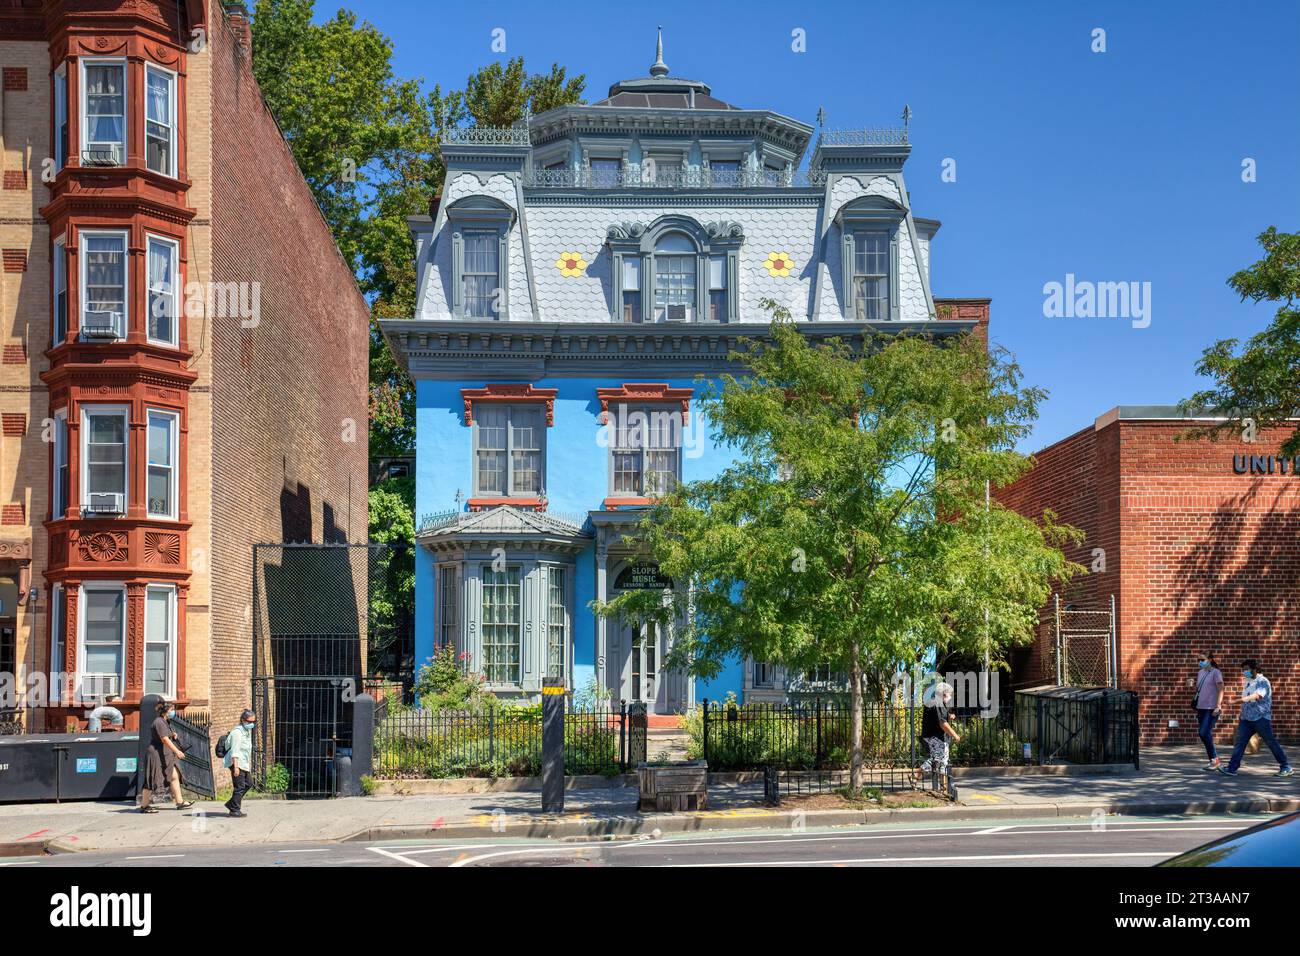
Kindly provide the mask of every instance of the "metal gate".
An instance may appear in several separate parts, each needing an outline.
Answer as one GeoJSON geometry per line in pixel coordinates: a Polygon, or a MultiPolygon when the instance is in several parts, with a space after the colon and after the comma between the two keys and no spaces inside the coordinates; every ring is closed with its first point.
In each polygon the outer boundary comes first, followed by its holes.
{"type": "Polygon", "coordinates": [[[177,714],[171,720],[171,726],[179,737],[184,756],[180,770],[181,777],[185,789],[205,798],[212,799],[216,796],[214,781],[209,731],[209,725],[204,718],[188,718],[177,714]]]}
{"type": "Polygon", "coordinates": [[[1102,607],[1083,607],[1073,604],[1062,605],[1060,595],[1056,593],[1049,617],[1045,622],[1051,638],[1050,661],[1053,671],[1045,677],[1060,686],[1093,686],[1118,687],[1118,676],[1114,595],[1110,596],[1108,604],[1102,607]]]}
{"type": "Polygon", "coordinates": [[[367,674],[411,681],[401,648],[410,641],[413,604],[413,556],[408,548],[384,545],[313,545],[269,544],[253,546],[254,588],[252,701],[260,718],[254,740],[254,779],[259,787],[297,797],[325,797],[337,794],[336,758],[352,748],[353,702],[367,674]]]}

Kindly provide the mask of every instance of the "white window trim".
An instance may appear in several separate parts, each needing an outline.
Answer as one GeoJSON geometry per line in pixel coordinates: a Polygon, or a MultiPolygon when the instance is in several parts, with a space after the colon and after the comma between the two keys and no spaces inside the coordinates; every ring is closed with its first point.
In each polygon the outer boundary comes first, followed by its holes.
{"type": "Polygon", "coordinates": [[[120,644],[118,696],[108,699],[121,700],[125,693],[125,670],[127,658],[127,637],[129,614],[128,600],[129,596],[125,584],[118,582],[97,582],[85,583],[79,586],[77,613],[77,697],[85,699],[83,680],[87,673],[85,663],[86,641],[85,637],[86,621],[86,595],[88,591],[119,591],[122,595],[122,618],[120,644]]]}
{"type": "MultiPolygon", "coordinates": [[[[166,678],[166,686],[161,695],[164,699],[174,700],[176,696],[176,669],[178,648],[177,617],[177,597],[175,585],[167,584],[150,584],[145,587],[145,607],[141,610],[144,623],[143,647],[141,656],[142,668],[146,667],[148,648],[151,643],[166,643],[168,647],[168,672],[166,678]],[[148,630],[148,599],[150,591],[162,591],[168,594],[168,617],[169,635],[166,641],[151,641],[148,630]]],[[[142,675],[142,693],[148,693],[143,687],[144,678],[142,675]]]]}
{"type": "Polygon", "coordinates": [[[146,408],[145,466],[145,488],[146,512],[149,517],[176,520],[178,512],[179,474],[179,441],[180,415],[174,411],[156,408],[146,408]],[[148,472],[152,464],[149,459],[149,449],[148,430],[154,417],[170,419],[169,433],[170,455],[170,476],[169,499],[171,506],[169,513],[164,514],[153,512],[149,506],[148,483],[148,472]]]}
{"type": "Polygon", "coordinates": [[[180,274],[179,244],[175,239],[157,234],[146,233],[145,242],[146,300],[146,311],[144,325],[147,342],[174,348],[178,345],[181,300],[179,293],[183,285],[180,274]],[[155,242],[168,246],[171,252],[171,273],[173,278],[171,291],[172,305],[172,339],[153,338],[149,333],[152,307],[152,286],[150,244],[155,242]]]}
{"type": "Polygon", "coordinates": [[[87,84],[86,80],[87,68],[91,66],[116,65],[121,66],[123,78],[123,137],[121,144],[123,153],[121,166],[126,166],[129,157],[130,105],[130,72],[127,57],[93,57],[80,59],[79,66],[78,111],[79,115],[78,140],[76,147],[79,165],[84,165],[82,159],[90,144],[86,137],[88,132],[87,113],[87,84]]]}
{"type": "Polygon", "coordinates": [[[70,489],[62,487],[63,483],[60,476],[60,465],[59,454],[61,449],[68,464],[68,475],[70,479],[70,450],[68,446],[70,432],[67,426],[68,411],[65,407],[55,411],[53,416],[55,423],[51,484],[51,520],[58,520],[67,516],[67,508],[71,506],[70,489]],[[62,514],[54,514],[54,505],[59,499],[61,493],[65,496],[66,506],[62,514]]]}
{"type": "Polygon", "coordinates": [[[88,457],[87,448],[89,437],[89,416],[94,415],[102,415],[115,414],[121,417],[124,423],[124,462],[123,467],[124,489],[124,503],[129,510],[130,502],[130,463],[131,459],[130,438],[130,413],[129,406],[123,405],[82,404],[81,411],[79,446],[79,470],[81,497],[80,507],[84,513],[88,503],[88,457]]]}
{"type": "Polygon", "coordinates": [[[123,286],[124,290],[123,303],[122,326],[119,330],[119,339],[125,339],[129,328],[131,280],[130,269],[130,239],[129,232],[125,230],[103,229],[84,229],[78,231],[79,270],[78,337],[83,336],[84,318],[87,311],[88,277],[88,260],[87,247],[83,239],[101,236],[114,236],[122,239],[123,261],[123,286]]]}
{"type": "Polygon", "coordinates": [[[170,82],[169,111],[168,124],[171,136],[170,145],[169,170],[159,173],[173,179],[177,177],[179,139],[177,117],[178,73],[153,63],[147,63],[145,69],[144,106],[144,122],[141,127],[144,140],[141,145],[141,155],[145,161],[145,168],[149,169],[147,159],[148,135],[148,99],[149,95],[148,76],[149,72],[155,72],[168,78],[170,82]]]}

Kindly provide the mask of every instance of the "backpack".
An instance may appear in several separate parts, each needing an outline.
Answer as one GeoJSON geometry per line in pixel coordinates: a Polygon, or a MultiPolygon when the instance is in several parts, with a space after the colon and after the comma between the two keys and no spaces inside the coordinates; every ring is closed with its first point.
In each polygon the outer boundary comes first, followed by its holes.
{"type": "Polygon", "coordinates": [[[223,758],[229,754],[230,750],[229,732],[219,738],[215,746],[215,755],[219,758],[223,758]]]}

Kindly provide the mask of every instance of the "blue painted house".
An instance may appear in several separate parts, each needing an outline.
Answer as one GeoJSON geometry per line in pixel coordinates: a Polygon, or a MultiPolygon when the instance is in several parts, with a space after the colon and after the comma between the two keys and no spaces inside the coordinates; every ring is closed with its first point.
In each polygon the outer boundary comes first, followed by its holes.
{"type": "Polygon", "coordinates": [[[810,675],[790,676],[760,662],[738,661],[708,684],[662,667],[674,636],[646,623],[598,620],[588,605],[627,588],[674,587],[625,539],[656,494],[676,483],[710,476],[729,463],[729,452],[712,444],[694,402],[702,378],[719,375],[740,338],[765,335],[770,317],[761,304],[767,298],[784,305],[811,335],[861,340],[872,328],[909,326],[953,333],[987,321],[987,300],[934,300],[930,286],[930,245],[939,223],[912,216],[902,170],[909,153],[906,128],[822,132],[805,162],[814,129],[800,120],[723,101],[705,83],[673,77],[663,60],[662,41],[648,76],[616,82],[605,99],[530,116],[515,128],[457,130],[442,145],[447,177],[433,216],[412,217],[419,288],[416,316],[383,322],[385,336],[417,385],[417,662],[451,641],[500,695],[533,696],[551,676],[578,690],[594,683],[617,699],[647,701],[653,713],[676,713],[730,690],[747,699],[778,699],[810,675]]]}

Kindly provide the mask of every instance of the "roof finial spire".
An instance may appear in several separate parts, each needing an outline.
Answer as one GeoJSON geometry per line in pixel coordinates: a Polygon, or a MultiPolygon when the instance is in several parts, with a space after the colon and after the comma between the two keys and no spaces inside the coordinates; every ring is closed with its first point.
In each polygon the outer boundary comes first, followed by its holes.
{"type": "Polygon", "coordinates": [[[656,60],[651,66],[649,71],[651,76],[658,77],[666,76],[670,71],[663,59],[662,30],[661,24],[658,28],[658,34],[656,50],[656,60]]]}

